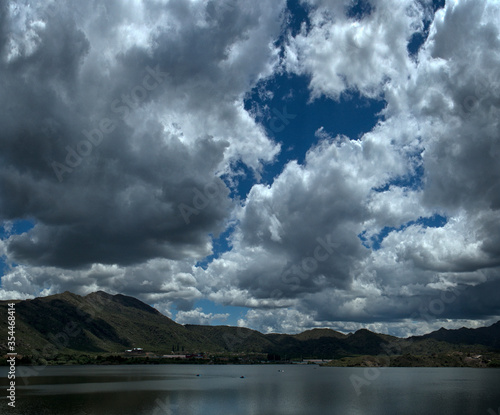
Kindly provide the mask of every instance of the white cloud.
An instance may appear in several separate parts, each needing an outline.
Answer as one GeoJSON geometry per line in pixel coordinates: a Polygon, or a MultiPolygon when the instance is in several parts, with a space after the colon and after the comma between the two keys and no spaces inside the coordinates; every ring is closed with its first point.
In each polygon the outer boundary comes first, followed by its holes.
{"type": "Polygon", "coordinates": [[[2,290],[9,292],[10,298],[32,298],[33,296],[48,295],[69,291],[82,295],[101,290],[112,294],[119,293],[133,296],[147,303],[152,304],[166,315],[171,315],[171,308],[174,306],[181,310],[189,310],[202,295],[197,287],[199,283],[191,273],[192,267],[188,262],[184,262],[161,259],[155,259],[136,266],[123,267],[116,265],[95,264],[87,270],[64,270],[54,267],[36,267],[20,265],[13,268],[2,277],[2,290]]]}
{"type": "Polygon", "coordinates": [[[317,323],[327,321],[352,321],[358,327],[365,326],[407,334],[448,324],[439,315],[433,316],[436,322],[404,329],[404,323],[373,323],[387,318],[403,321],[436,296],[459,287],[467,292],[442,313],[464,322],[462,315],[479,312],[470,297],[484,284],[494,284],[498,279],[499,251],[495,248],[498,219],[497,164],[498,129],[496,68],[500,67],[491,53],[492,48],[500,50],[497,28],[491,24],[499,14],[498,6],[485,2],[462,1],[439,12],[416,63],[409,58],[406,47],[410,34],[419,29],[423,11],[414,10],[408,15],[407,3],[394,4],[388,1],[377,3],[378,9],[358,22],[350,21],[331,5],[330,14],[325,14],[325,2],[312,12],[312,29],[290,40],[286,64],[295,73],[311,73],[312,98],[321,94],[335,98],[350,87],[357,88],[365,95],[385,94],[389,106],[384,110],[386,119],[358,141],[330,137],[323,129],[319,138],[326,141],[309,152],[304,166],[290,162],[271,186],[254,185],[239,215],[240,223],[233,237],[233,249],[208,266],[208,274],[227,275],[226,281],[244,290],[249,305],[253,296],[260,299],[245,322],[268,331],[283,329],[279,322],[286,319],[282,305],[275,300],[289,297],[294,299],[296,308],[305,311],[317,323]],[[330,232],[343,247],[313,272],[296,277],[292,286],[283,283],[283,272],[292,264],[299,264],[313,253],[317,238],[330,232]],[[357,235],[365,230],[367,239],[385,227],[403,228],[389,234],[382,243],[380,250],[371,252],[362,248],[357,235]],[[361,50],[347,56],[341,52],[364,31],[371,33],[372,53],[363,55],[361,51],[369,45],[360,38],[361,50]],[[448,218],[447,224],[439,228],[427,228],[414,222],[421,217],[432,217],[436,213],[448,218]],[[380,25],[388,15],[384,11],[402,17],[393,24],[380,25]],[[274,302],[278,308],[267,310],[264,299],[274,302]],[[418,178],[418,167],[423,167],[424,178],[418,178]],[[458,29],[462,42],[453,40],[458,29]],[[373,191],[390,183],[386,191],[373,191]],[[231,265],[229,269],[220,268],[223,263],[231,265]],[[411,187],[412,180],[422,180],[411,187]]]}
{"type": "Polygon", "coordinates": [[[403,80],[409,75],[412,64],[407,52],[407,44],[412,34],[422,29],[423,12],[413,0],[397,0],[377,1],[371,14],[360,20],[349,19],[345,14],[346,2],[307,1],[315,6],[310,15],[312,29],[306,31],[304,26],[301,33],[291,39],[287,48],[285,63],[287,70],[295,73],[311,75],[312,99],[325,95],[337,100],[343,92],[356,89],[366,96],[375,97],[382,93],[383,84],[389,80],[395,82],[403,80]]]}
{"type": "Polygon", "coordinates": [[[179,311],[176,315],[175,319],[177,323],[182,324],[208,325],[212,325],[216,322],[219,324],[225,321],[229,317],[229,313],[204,313],[202,308],[198,307],[194,309],[187,311],[179,311]]]}
{"type": "Polygon", "coordinates": [[[238,321],[238,325],[242,327],[252,327],[264,333],[282,333],[293,334],[301,332],[307,329],[312,328],[314,321],[311,317],[304,314],[295,309],[281,309],[279,310],[249,310],[244,317],[238,321]]]}
{"type": "Polygon", "coordinates": [[[500,283],[500,163],[500,47],[498,2],[482,0],[451,1],[432,18],[419,1],[372,0],[373,11],[357,20],[345,16],[347,1],[309,0],[311,27],[288,39],[282,63],[275,42],[281,31],[285,2],[238,1],[235,8],[219,2],[108,2],[95,10],[87,3],[71,2],[57,10],[57,18],[41,4],[0,15],[10,30],[8,38],[0,38],[3,99],[23,116],[2,112],[0,191],[0,219],[9,221],[32,216],[38,224],[27,235],[9,235],[0,242],[0,253],[12,267],[2,278],[1,296],[23,298],[69,290],[82,294],[99,289],[133,295],[156,306],[169,316],[175,306],[179,321],[207,324],[227,316],[191,309],[197,300],[206,298],[222,304],[252,308],[239,323],[265,331],[295,332],[316,326],[347,331],[363,328],[402,335],[421,333],[443,326],[485,324],[500,314],[494,294],[500,283]],[[280,149],[244,108],[244,98],[257,82],[281,71],[310,76],[311,99],[334,98],[357,91],[363,96],[383,98],[387,103],[379,123],[360,139],[333,135],[320,125],[314,126],[319,143],[308,151],[304,163],[289,162],[270,185],[255,184],[240,205],[229,198],[229,189],[217,178],[224,173],[235,176],[234,161],[241,160],[259,177],[263,163],[274,160],[280,149]],[[146,67],[158,66],[169,76],[138,105],[132,103],[114,131],[63,183],[57,182],[49,162],[64,159],[67,145],[77,146],[83,134],[110,113],[110,105],[143,81],[146,67]],[[236,227],[230,238],[231,249],[212,261],[206,270],[193,265],[212,251],[211,235],[217,235],[230,224],[236,227]],[[192,205],[197,192],[216,184],[220,191],[192,215],[188,227],[177,209],[180,203],[192,205]],[[407,46],[412,34],[422,31],[424,18],[433,19],[428,37],[415,57],[409,57],[407,46]],[[420,309],[459,289],[458,297],[427,321],[420,309]],[[375,251],[364,246],[358,235],[377,236],[384,227],[394,228],[375,251]],[[426,227],[415,221],[437,214],[444,216],[448,222],[440,228],[426,227]]]}

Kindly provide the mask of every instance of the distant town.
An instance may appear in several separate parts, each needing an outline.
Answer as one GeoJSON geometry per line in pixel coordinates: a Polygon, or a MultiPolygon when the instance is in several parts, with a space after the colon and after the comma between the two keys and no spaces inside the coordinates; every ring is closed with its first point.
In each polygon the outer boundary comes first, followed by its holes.
{"type": "Polygon", "coordinates": [[[323,364],[331,362],[334,359],[324,359],[300,358],[289,359],[285,356],[283,360],[279,355],[271,354],[266,354],[258,353],[254,354],[242,353],[236,353],[229,355],[199,352],[195,353],[185,352],[181,353],[161,354],[146,351],[144,348],[138,347],[125,350],[124,353],[119,355],[128,358],[137,357],[160,360],[167,359],[173,361],[194,361],[206,363],[258,363],[263,364],[267,363],[296,364],[323,364]]]}

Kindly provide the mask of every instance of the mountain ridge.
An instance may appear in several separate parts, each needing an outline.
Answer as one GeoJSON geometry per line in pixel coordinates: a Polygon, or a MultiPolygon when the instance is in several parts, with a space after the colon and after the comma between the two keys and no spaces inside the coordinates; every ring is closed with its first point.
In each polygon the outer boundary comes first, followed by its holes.
{"type": "MultiPolygon", "coordinates": [[[[154,353],[168,354],[173,352],[240,353],[257,353],[294,358],[308,357],[329,359],[340,356],[367,355],[381,355],[386,354],[389,346],[400,354],[409,353],[425,354],[461,350],[467,351],[500,349],[500,321],[488,327],[473,329],[462,328],[455,330],[440,329],[422,336],[415,336],[405,339],[360,329],[353,333],[345,334],[326,328],[314,328],[297,334],[263,333],[248,328],[227,326],[180,325],[154,308],[135,298],[121,294],[110,295],[102,290],[82,296],[67,291],[60,294],[25,300],[0,301],[0,327],[7,332],[7,304],[14,301],[16,313],[16,353],[30,355],[43,355],[44,351],[52,348],[54,353],[122,353],[127,349],[138,347],[154,353]]],[[[6,343],[0,343],[0,350],[4,355],[7,351],[6,343]]]]}

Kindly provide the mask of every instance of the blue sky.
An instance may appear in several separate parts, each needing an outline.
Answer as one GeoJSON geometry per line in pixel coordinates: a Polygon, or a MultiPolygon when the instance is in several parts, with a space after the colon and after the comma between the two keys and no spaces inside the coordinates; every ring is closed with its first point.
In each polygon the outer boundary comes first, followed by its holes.
{"type": "MultiPolygon", "coordinates": [[[[34,227],[36,221],[30,220],[17,220],[4,223],[0,229],[0,239],[4,240],[8,238],[13,235],[19,235],[27,232],[34,227]]],[[[0,271],[2,276],[7,270],[8,272],[8,267],[5,261],[5,258],[0,258],[0,271]]]]}
{"type": "MultiPolygon", "coordinates": [[[[380,113],[385,105],[383,99],[366,99],[355,93],[341,98],[339,102],[323,99],[309,102],[308,80],[307,76],[285,75],[277,75],[258,84],[249,94],[245,102],[245,109],[250,112],[263,113],[262,117],[257,115],[256,120],[264,127],[269,135],[282,146],[282,152],[271,162],[263,166],[262,176],[260,180],[240,163],[235,167],[244,171],[245,175],[233,190],[232,197],[244,200],[253,185],[257,182],[270,185],[286,164],[293,159],[302,164],[309,149],[317,144],[320,139],[315,133],[320,128],[332,136],[343,135],[356,139],[372,129],[380,118],[380,113]]],[[[228,238],[235,229],[231,226],[217,238],[214,238],[213,247],[214,253],[197,264],[206,268],[208,263],[230,249],[228,238]]],[[[216,304],[207,300],[201,300],[194,305],[215,314],[230,313],[227,324],[235,326],[240,315],[230,306],[227,311],[216,304]]],[[[241,307],[241,312],[249,310],[245,307],[241,307]]]]}
{"type": "Polygon", "coordinates": [[[54,10],[39,2],[12,2],[2,10],[4,32],[0,36],[0,84],[5,110],[0,117],[4,129],[0,134],[0,298],[5,299],[52,295],[67,290],[82,295],[98,290],[135,296],[183,324],[232,324],[269,332],[297,332],[321,326],[347,332],[363,328],[402,336],[425,333],[438,328],[477,327],[499,320],[500,310],[493,294],[500,287],[499,216],[500,202],[499,137],[500,68],[499,4],[492,0],[288,0],[267,1],[219,0],[108,1],[99,9],[72,0],[54,10]],[[430,319],[422,312],[448,291],[462,293],[430,319]]]}

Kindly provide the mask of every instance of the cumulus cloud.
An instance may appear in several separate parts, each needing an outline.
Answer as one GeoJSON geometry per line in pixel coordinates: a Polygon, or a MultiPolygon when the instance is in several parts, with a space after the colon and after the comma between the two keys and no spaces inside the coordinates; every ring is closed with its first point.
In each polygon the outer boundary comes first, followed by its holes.
{"type": "Polygon", "coordinates": [[[310,74],[311,80],[310,87],[312,91],[311,99],[324,95],[338,99],[342,93],[354,89],[367,96],[375,97],[382,93],[383,84],[389,81],[403,80],[407,75],[412,64],[407,51],[407,44],[413,34],[422,30],[424,13],[418,3],[411,0],[389,0],[368,2],[371,6],[367,8],[370,13],[363,14],[361,20],[348,14],[351,1],[306,0],[312,8],[310,15],[311,25],[309,29],[304,25],[298,35],[290,39],[286,49],[286,66],[289,71],[301,74],[310,74]]]}
{"type": "Polygon", "coordinates": [[[112,294],[120,293],[134,296],[168,314],[170,308],[174,306],[179,310],[190,310],[196,301],[203,297],[198,287],[199,284],[192,272],[192,265],[188,262],[177,261],[157,258],[135,266],[126,266],[99,264],[93,264],[90,268],[83,270],[65,270],[55,267],[43,267],[18,265],[2,277],[2,290],[10,292],[11,298],[32,298],[41,294],[50,295],[66,291],[70,291],[80,295],[86,295],[92,292],[102,290],[112,294]]]}
{"type": "Polygon", "coordinates": [[[285,299],[295,299],[307,293],[319,292],[328,287],[348,288],[355,272],[356,260],[370,254],[357,236],[362,230],[362,222],[368,218],[368,211],[364,202],[371,188],[380,185],[381,178],[371,174],[374,168],[383,168],[381,164],[377,165],[377,144],[368,140],[364,143],[349,140],[340,137],[335,141],[326,140],[308,152],[304,166],[291,161],[271,186],[255,185],[250,192],[244,205],[238,213],[239,224],[232,236],[233,249],[212,262],[208,269],[208,274],[213,276],[214,285],[212,289],[221,289],[228,280],[253,298],[260,299],[265,303],[286,304],[285,299]],[[227,280],[217,282],[216,276],[226,275],[227,280]],[[279,230],[279,239],[275,236],[279,230]]]}
{"type": "Polygon", "coordinates": [[[315,321],[299,327],[312,327],[323,321],[324,326],[359,328],[363,325],[405,335],[445,324],[446,318],[465,322],[478,317],[487,322],[499,315],[497,307],[489,307],[489,315],[477,301],[477,293],[486,291],[479,287],[496,284],[499,275],[497,242],[498,206],[496,148],[498,144],[497,54],[492,54],[492,49],[499,50],[498,30],[493,23],[500,16],[497,3],[466,1],[451,3],[438,12],[428,30],[428,36],[416,58],[410,56],[406,46],[412,34],[423,30],[421,24],[429,12],[412,2],[394,4],[388,2],[374,2],[372,12],[357,19],[347,16],[345,5],[316,2],[310,12],[311,26],[304,25],[298,35],[289,39],[285,60],[288,71],[311,74],[311,97],[325,96],[337,99],[343,93],[355,89],[367,96],[382,94],[387,101],[384,120],[357,141],[330,137],[321,129],[319,147],[310,150],[303,166],[291,161],[271,186],[254,185],[239,215],[240,223],[233,240],[233,250],[211,264],[208,272],[223,273],[250,297],[260,298],[259,306],[248,314],[248,322],[266,331],[286,329],[283,298],[294,298],[294,307],[315,321]],[[340,246],[326,261],[313,261],[317,238],[329,234],[340,246]],[[461,293],[428,321],[422,309],[442,295],[451,297],[457,290],[461,293]],[[376,248],[368,242],[385,230],[380,247],[376,248]],[[262,310],[264,298],[275,304],[275,312],[262,310]],[[353,54],[345,52],[357,38],[360,43],[353,54]],[[445,218],[445,223],[435,224],[435,214],[445,218]],[[362,54],[363,48],[370,46],[371,54],[362,54]],[[382,19],[390,19],[392,24],[382,25],[382,19]],[[364,248],[360,235],[369,243],[364,248]],[[400,17],[388,16],[388,10],[400,17]]]}
{"type": "Polygon", "coordinates": [[[311,316],[306,315],[295,309],[281,309],[279,310],[249,310],[246,314],[244,318],[238,320],[238,325],[242,327],[253,327],[257,328],[264,333],[280,333],[295,334],[314,327],[314,322],[311,316]]]}
{"type": "Polygon", "coordinates": [[[181,324],[209,325],[215,322],[220,323],[225,321],[229,317],[229,313],[204,313],[200,307],[198,307],[193,310],[185,311],[179,311],[176,316],[176,321],[181,324]]]}
{"type": "Polygon", "coordinates": [[[232,5],[215,2],[110,2],[67,2],[63,5],[11,2],[5,9],[1,45],[2,98],[6,109],[0,117],[2,125],[0,184],[0,217],[5,220],[32,218],[36,220],[36,227],[25,235],[14,235],[5,241],[9,260],[33,265],[84,268],[96,263],[128,265],[159,257],[174,259],[202,258],[211,253],[211,234],[216,235],[223,229],[232,205],[227,187],[220,177],[230,173],[230,164],[240,159],[258,174],[262,161],[271,161],[279,149],[243,108],[243,96],[260,78],[268,75],[275,64],[276,56],[273,39],[279,33],[282,2],[255,2],[250,8],[244,1],[232,5]]]}
{"type": "MultiPolygon", "coordinates": [[[[296,31],[288,26],[286,2],[166,1],[65,3],[13,2],[1,6],[0,63],[3,110],[0,116],[0,219],[4,222],[0,243],[0,255],[6,263],[0,296],[28,298],[68,290],[83,294],[100,289],[134,295],[169,314],[176,308],[179,323],[210,324],[227,318],[195,307],[196,300],[207,299],[220,304],[251,308],[238,324],[270,332],[295,332],[321,326],[348,332],[363,327],[399,335],[419,334],[440,327],[476,326],[494,321],[500,314],[495,295],[500,279],[499,221],[500,195],[500,43],[498,2],[485,0],[450,1],[439,11],[432,1],[369,0],[363,1],[304,0],[300,3],[308,17],[296,31]],[[301,137],[313,144],[302,161],[288,161],[268,184],[258,183],[264,164],[275,163],[281,150],[247,109],[245,101],[257,83],[279,74],[308,76],[311,101],[348,99],[354,95],[386,102],[375,128],[359,137],[340,136],[317,124],[315,137],[301,137]],[[241,163],[252,173],[254,184],[241,200],[234,196],[241,163]],[[29,218],[36,225],[26,233],[14,232],[12,222],[29,218]],[[214,253],[213,238],[227,237],[228,249],[214,253]],[[216,253],[202,269],[197,261],[216,253]]],[[[273,96],[271,88],[260,82],[260,95],[273,96]]]]}

